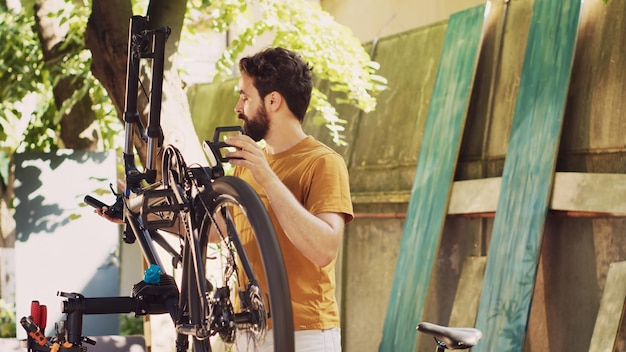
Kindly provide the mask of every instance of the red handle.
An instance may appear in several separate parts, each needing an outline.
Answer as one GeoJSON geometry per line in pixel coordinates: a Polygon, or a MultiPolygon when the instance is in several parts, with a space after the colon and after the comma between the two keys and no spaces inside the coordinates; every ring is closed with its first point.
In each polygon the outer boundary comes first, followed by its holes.
{"type": "Polygon", "coordinates": [[[45,305],[40,305],[40,328],[44,333],[47,323],[47,306],[45,305]]]}
{"type": "Polygon", "coordinates": [[[41,320],[41,307],[39,301],[33,300],[31,303],[30,317],[31,315],[34,324],[38,326],[40,326],[41,320]]]}

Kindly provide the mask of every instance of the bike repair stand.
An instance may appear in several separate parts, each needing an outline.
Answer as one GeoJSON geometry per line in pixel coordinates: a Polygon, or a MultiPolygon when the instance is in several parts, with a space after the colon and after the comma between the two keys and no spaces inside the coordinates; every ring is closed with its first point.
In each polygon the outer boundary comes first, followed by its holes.
{"type": "Polygon", "coordinates": [[[57,292],[57,295],[66,298],[61,305],[62,313],[66,314],[66,319],[59,324],[55,324],[55,336],[49,338],[45,337],[46,314],[42,313],[41,307],[37,301],[33,301],[31,308],[31,316],[21,318],[20,323],[28,334],[27,349],[30,352],[40,351],[45,352],[84,352],[88,349],[82,345],[85,343],[95,345],[95,341],[82,335],[83,316],[87,314],[124,314],[133,313],[138,316],[169,313],[175,320],[177,315],[178,293],[177,285],[171,276],[163,274],[158,266],[152,265],[146,271],[144,280],[133,286],[131,297],[107,297],[87,298],[78,293],[57,292]]]}

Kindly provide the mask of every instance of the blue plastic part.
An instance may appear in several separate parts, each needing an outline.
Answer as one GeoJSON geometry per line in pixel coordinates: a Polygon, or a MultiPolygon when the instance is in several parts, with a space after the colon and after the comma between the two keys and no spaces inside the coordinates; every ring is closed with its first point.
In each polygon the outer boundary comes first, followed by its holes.
{"type": "Polygon", "coordinates": [[[144,281],[148,284],[159,284],[162,273],[160,266],[153,264],[151,264],[146,270],[144,274],[144,281]]]}

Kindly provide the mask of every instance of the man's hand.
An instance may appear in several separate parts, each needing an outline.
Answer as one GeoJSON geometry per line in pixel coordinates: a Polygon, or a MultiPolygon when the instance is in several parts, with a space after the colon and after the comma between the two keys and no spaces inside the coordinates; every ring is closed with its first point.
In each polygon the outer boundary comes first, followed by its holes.
{"type": "Polygon", "coordinates": [[[273,180],[276,181],[277,177],[270,167],[266,159],[263,151],[256,142],[246,135],[234,135],[228,137],[224,142],[238,149],[236,151],[228,152],[224,156],[231,158],[238,158],[229,160],[231,165],[244,167],[250,170],[256,182],[260,185],[265,188],[267,184],[273,180]]]}
{"type": "Polygon", "coordinates": [[[105,206],[101,208],[95,208],[93,212],[108,220],[114,223],[118,224],[122,224],[124,223],[123,219],[118,218],[116,217],[112,217],[108,215],[107,214],[108,207],[105,206]]]}

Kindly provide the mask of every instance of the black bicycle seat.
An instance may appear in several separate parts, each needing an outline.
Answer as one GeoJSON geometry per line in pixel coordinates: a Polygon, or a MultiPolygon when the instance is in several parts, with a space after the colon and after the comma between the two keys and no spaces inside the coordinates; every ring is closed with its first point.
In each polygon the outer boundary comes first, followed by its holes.
{"type": "Polygon", "coordinates": [[[431,335],[436,339],[439,344],[443,344],[444,348],[452,350],[457,349],[466,349],[475,346],[482,336],[482,332],[480,330],[473,328],[458,328],[448,327],[426,322],[422,322],[417,326],[417,330],[423,333],[431,335]]]}

